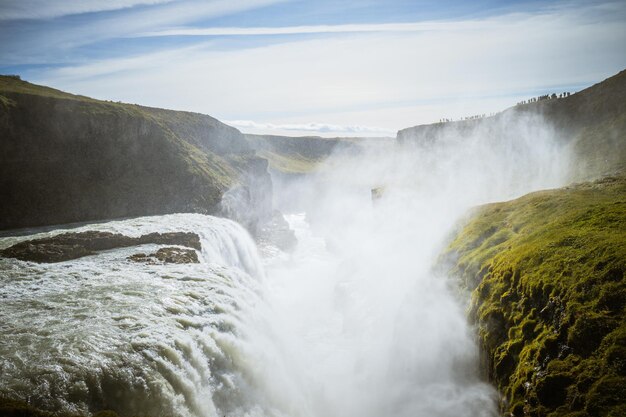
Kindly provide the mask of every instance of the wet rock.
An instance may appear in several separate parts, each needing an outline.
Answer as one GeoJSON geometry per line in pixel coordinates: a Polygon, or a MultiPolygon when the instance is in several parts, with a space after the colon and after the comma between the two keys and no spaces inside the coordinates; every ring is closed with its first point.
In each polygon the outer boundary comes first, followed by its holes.
{"type": "Polygon", "coordinates": [[[188,247],[198,250],[202,249],[199,237],[197,234],[189,232],[171,232],[167,233],[152,233],[138,237],[140,244],[152,243],[153,244],[163,244],[176,245],[188,247]]]}
{"type": "Polygon", "coordinates": [[[31,261],[41,263],[50,263],[66,261],[90,255],[100,251],[146,244],[177,245],[202,250],[198,234],[188,232],[149,233],[136,238],[110,232],[92,231],[67,233],[51,237],[20,242],[0,252],[0,256],[14,258],[25,261],[31,261]]]}
{"type": "Polygon", "coordinates": [[[21,260],[30,261],[41,263],[48,263],[61,262],[86,256],[95,253],[81,245],[63,244],[41,244],[26,242],[18,244],[0,252],[3,257],[17,258],[21,260]]]}
{"type": "Polygon", "coordinates": [[[537,398],[541,404],[547,407],[555,408],[565,403],[567,395],[567,390],[573,382],[573,378],[569,375],[563,374],[557,374],[555,375],[549,375],[538,382],[536,389],[537,398]]]}
{"type": "Polygon", "coordinates": [[[266,242],[279,248],[284,251],[290,251],[294,249],[297,243],[294,231],[289,228],[289,225],[280,211],[274,210],[270,221],[264,224],[257,234],[257,238],[259,241],[266,242]]]}
{"type": "Polygon", "coordinates": [[[186,249],[174,247],[160,248],[156,253],[149,254],[139,253],[128,257],[128,260],[135,262],[140,262],[149,264],[170,263],[178,264],[195,263],[199,263],[198,257],[196,251],[192,249],[186,249]]]}

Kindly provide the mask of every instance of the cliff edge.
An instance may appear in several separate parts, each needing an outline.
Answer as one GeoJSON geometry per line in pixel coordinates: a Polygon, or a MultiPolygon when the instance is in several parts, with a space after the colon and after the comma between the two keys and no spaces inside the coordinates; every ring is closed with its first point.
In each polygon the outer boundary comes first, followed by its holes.
{"type": "Polygon", "coordinates": [[[484,353],[483,361],[490,377],[503,395],[502,410],[510,416],[559,417],[626,416],[626,181],[626,177],[620,176],[558,189],[533,193],[509,202],[490,204],[476,209],[452,242],[442,260],[450,275],[458,277],[462,287],[471,292],[469,319],[478,327],[478,337],[484,353]]]}
{"type": "Polygon", "coordinates": [[[96,100],[25,82],[14,76],[0,76],[0,218],[0,229],[8,229],[136,216],[186,212],[221,214],[226,212],[253,230],[260,218],[271,218],[271,184],[266,161],[258,157],[240,132],[207,115],[96,100]],[[237,188],[245,199],[237,202],[239,210],[224,210],[222,199],[225,192],[237,188]]]}
{"type": "Polygon", "coordinates": [[[454,121],[411,127],[398,131],[397,141],[401,143],[414,143],[425,145],[447,136],[469,137],[475,133],[492,135],[496,137],[514,134],[511,130],[515,123],[528,126],[539,124],[545,126],[573,157],[571,177],[571,181],[587,181],[626,171],[626,69],[617,74],[580,92],[560,98],[556,96],[544,96],[545,99],[517,105],[492,116],[459,121],[454,121]]]}

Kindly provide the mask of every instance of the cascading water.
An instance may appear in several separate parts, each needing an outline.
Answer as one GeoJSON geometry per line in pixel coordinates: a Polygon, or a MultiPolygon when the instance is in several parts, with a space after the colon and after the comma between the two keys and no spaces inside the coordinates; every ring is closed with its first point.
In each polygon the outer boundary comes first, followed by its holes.
{"type": "MultiPolygon", "coordinates": [[[[68,262],[44,265],[0,258],[0,396],[27,398],[43,408],[81,412],[112,407],[122,415],[352,417],[398,416],[475,417],[496,415],[497,394],[479,375],[477,348],[463,312],[463,297],[457,297],[449,280],[433,272],[433,265],[458,219],[473,205],[513,197],[537,189],[561,185],[566,180],[568,155],[540,120],[502,119],[494,132],[475,131],[470,137],[449,133],[434,141],[332,159],[316,181],[303,180],[297,183],[306,213],[286,216],[300,243],[291,256],[267,249],[263,262],[247,233],[232,221],[201,215],[181,214],[102,223],[77,229],[110,231],[132,236],[153,232],[190,231],[200,234],[203,248],[199,265],[145,265],[126,261],[138,248],[117,249],[68,262]],[[382,199],[371,202],[370,187],[383,184],[385,190],[382,199]]],[[[35,235],[0,239],[0,249],[24,239],[62,233],[55,231],[35,235]]],[[[140,251],[156,249],[149,244],[140,251]]]]}
{"type": "MultiPolygon", "coordinates": [[[[245,231],[233,221],[195,214],[179,214],[110,222],[85,226],[70,231],[97,230],[136,236],[152,232],[193,231],[201,237],[202,249],[200,264],[152,265],[130,262],[126,258],[134,253],[156,249],[155,245],[117,249],[71,261],[54,264],[36,264],[0,258],[0,395],[28,399],[34,404],[46,409],[85,412],[91,409],[113,408],[123,415],[143,415],[210,416],[234,413],[246,406],[246,387],[244,343],[241,339],[243,315],[257,302],[263,273],[254,243],[245,231]]],[[[0,248],[28,238],[51,236],[65,231],[64,230],[0,240],[0,248]]]]}

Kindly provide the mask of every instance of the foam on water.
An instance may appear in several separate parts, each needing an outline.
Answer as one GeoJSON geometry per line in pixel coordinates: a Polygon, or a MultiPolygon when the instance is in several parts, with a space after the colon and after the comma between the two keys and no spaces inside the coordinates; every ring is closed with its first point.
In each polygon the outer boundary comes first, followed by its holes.
{"type": "MultiPolygon", "coordinates": [[[[0,258],[0,395],[27,399],[44,408],[80,412],[107,407],[128,415],[154,415],[207,416],[243,414],[254,408],[248,401],[242,320],[258,301],[263,272],[255,245],[245,230],[232,221],[194,214],[176,214],[117,221],[84,226],[71,231],[93,230],[108,231],[134,236],[152,232],[193,231],[200,235],[202,244],[201,263],[182,265],[146,265],[125,260],[130,254],[155,250],[157,245],[116,249],[75,260],[53,264],[39,264],[0,258]]],[[[6,247],[25,239],[55,235],[68,230],[56,230],[28,236],[0,238],[0,247],[6,247]]]]}

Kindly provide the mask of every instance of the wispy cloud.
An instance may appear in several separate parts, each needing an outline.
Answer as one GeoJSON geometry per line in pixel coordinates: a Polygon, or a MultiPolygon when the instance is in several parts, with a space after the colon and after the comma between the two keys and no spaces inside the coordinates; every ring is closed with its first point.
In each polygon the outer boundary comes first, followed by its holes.
{"type": "MultiPolygon", "coordinates": [[[[189,0],[163,1],[156,0],[147,7],[132,7],[126,10],[94,16],[83,19],[75,19],[70,22],[51,20],[45,20],[41,22],[8,22],[4,25],[0,25],[0,62],[5,65],[28,64],[42,64],[57,63],[60,58],[66,56],[79,47],[109,40],[130,37],[142,32],[161,30],[165,28],[247,11],[286,1],[287,0],[189,0]]],[[[55,10],[59,13],[68,13],[79,8],[59,8],[55,10]]],[[[119,0],[118,6],[133,4],[133,0],[119,0]]],[[[39,13],[28,8],[29,13],[39,13]]],[[[85,8],[94,3],[89,1],[85,8]]],[[[49,9],[42,7],[42,13],[49,9]]],[[[141,0],[137,0],[134,4],[138,5],[141,0]]],[[[145,0],[144,5],[148,4],[149,0],[145,0]]]]}
{"type": "Polygon", "coordinates": [[[404,23],[358,24],[332,25],[294,26],[282,27],[224,27],[202,28],[176,28],[159,31],[139,33],[133,36],[142,37],[185,36],[244,36],[277,35],[311,34],[334,33],[384,32],[406,32],[455,30],[464,29],[478,28],[481,23],[474,21],[456,21],[452,22],[426,22],[404,23]]]}
{"type": "Polygon", "coordinates": [[[45,19],[77,14],[124,9],[140,5],[152,5],[171,2],[176,0],[110,0],[106,1],[98,0],[65,1],[37,0],[5,0],[0,3],[0,20],[29,19],[45,19]]]}
{"type": "MultiPolygon", "coordinates": [[[[324,36],[289,37],[280,41],[227,48],[215,48],[215,40],[209,39],[149,54],[140,54],[114,59],[103,59],[41,72],[35,81],[82,94],[161,107],[203,112],[225,120],[254,120],[265,128],[286,131],[289,126],[296,126],[303,132],[322,131],[326,128],[348,133],[346,126],[371,126],[392,131],[415,124],[499,110],[523,98],[537,94],[539,89],[560,91],[600,80],[626,67],[626,57],[622,52],[626,39],[624,6],[616,3],[580,7],[564,7],[539,13],[518,13],[479,19],[389,24],[324,26],[296,26],[279,29],[285,33],[309,33],[323,29],[324,36]]],[[[248,30],[254,33],[276,33],[277,29],[256,27],[248,30]]],[[[243,28],[227,28],[215,33],[244,34],[243,28]]]]}

